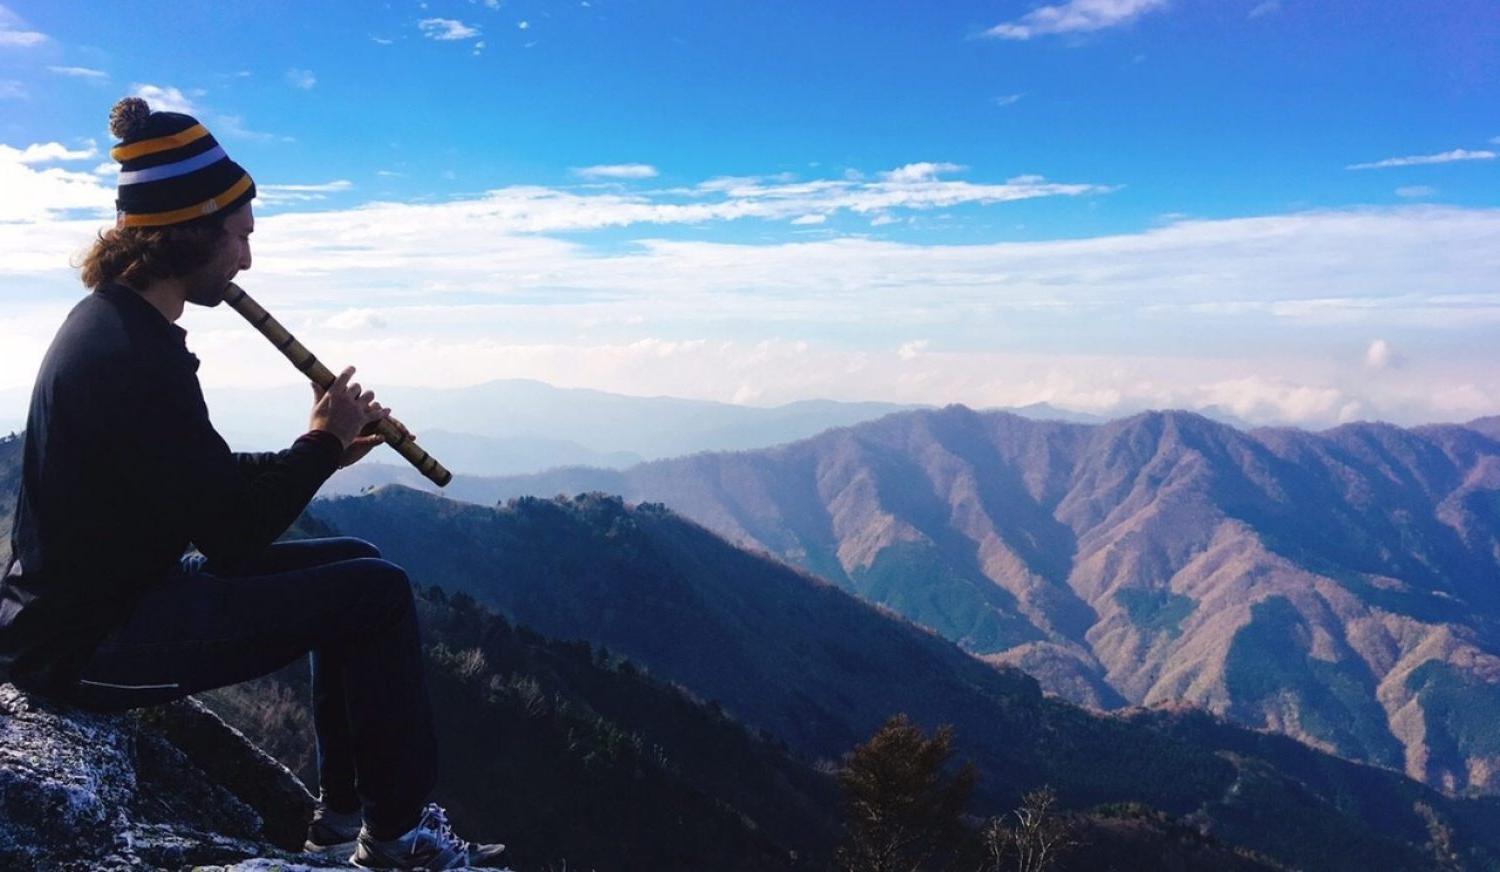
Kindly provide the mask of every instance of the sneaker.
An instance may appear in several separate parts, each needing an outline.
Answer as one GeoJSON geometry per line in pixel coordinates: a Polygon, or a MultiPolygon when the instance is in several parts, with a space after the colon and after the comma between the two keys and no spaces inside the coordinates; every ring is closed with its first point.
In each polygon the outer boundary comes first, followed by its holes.
{"type": "Polygon", "coordinates": [[[445,810],[436,803],[427,803],[416,827],[402,836],[388,841],[377,841],[363,825],[358,834],[354,851],[348,859],[353,866],[370,869],[440,870],[487,866],[498,860],[505,848],[504,844],[472,844],[457,837],[448,823],[445,810]]]}
{"type": "Polygon", "coordinates": [[[320,802],[316,806],[312,820],[309,825],[303,851],[312,853],[345,855],[354,849],[362,824],[362,814],[359,810],[343,814],[331,811],[320,802]]]}

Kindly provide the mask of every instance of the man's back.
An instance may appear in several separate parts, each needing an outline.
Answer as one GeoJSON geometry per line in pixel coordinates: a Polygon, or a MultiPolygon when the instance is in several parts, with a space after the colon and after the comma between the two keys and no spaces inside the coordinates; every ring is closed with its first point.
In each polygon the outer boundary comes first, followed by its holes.
{"type": "Polygon", "coordinates": [[[134,483],[151,474],[137,465],[150,459],[123,456],[134,439],[127,434],[169,424],[142,419],[133,407],[144,389],[181,390],[183,377],[193,380],[198,361],[183,345],[184,333],[131,290],[112,284],[86,296],[72,309],[42,361],[32,393],[23,451],[22,479],[12,533],[13,568],[0,594],[0,662],[8,663],[17,676],[45,682],[51,673],[78,661],[118,617],[136,590],[160,576],[188,544],[149,516],[134,483]]]}

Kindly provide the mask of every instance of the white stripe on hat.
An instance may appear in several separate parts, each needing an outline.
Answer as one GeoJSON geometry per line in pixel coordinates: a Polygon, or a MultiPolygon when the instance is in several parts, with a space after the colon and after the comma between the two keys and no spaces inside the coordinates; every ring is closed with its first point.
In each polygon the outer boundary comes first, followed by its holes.
{"type": "Polygon", "coordinates": [[[123,186],[176,177],[200,169],[226,157],[221,146],[215,145],[213,148],[194,156],[169,164],[132,171],[123,171],[119,173],[117,185],[123,186]]]}

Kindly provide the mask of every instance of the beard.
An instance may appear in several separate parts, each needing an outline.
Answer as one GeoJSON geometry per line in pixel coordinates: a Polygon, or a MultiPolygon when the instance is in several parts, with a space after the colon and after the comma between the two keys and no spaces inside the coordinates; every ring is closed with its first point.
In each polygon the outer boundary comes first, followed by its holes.
{"type": "Polygon", "coordinates": [[[221,303],[233,274],[226,275],[223,270],[211,266],[192,275],[187,283],[186,301],[202,306],[212,308],[221,303]]]}
{"type": "Polygon", "coordinates": [[[216,287],[206,284],[190,286],[187,297],[187,301],[201,306],[210,307],[217,306],[222,300],[227,285],[220,285],[216,287]]]}

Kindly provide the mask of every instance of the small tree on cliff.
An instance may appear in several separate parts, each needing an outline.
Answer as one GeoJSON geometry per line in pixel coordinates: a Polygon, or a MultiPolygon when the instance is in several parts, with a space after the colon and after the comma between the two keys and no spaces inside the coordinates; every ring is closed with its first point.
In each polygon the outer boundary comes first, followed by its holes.
{"type": "Polygon", "coordinates": [[[961,816],[977,781],[977,771],[967,762],[950,777],[944,770],[952,751],[952,726],[943,724],[930,739],[902,714],[889,719],[871,739],[847,754],[839,774],[845,818],[845,834],[837,854],[837,867],[848,872],[915,872],[948,868],[956,862],[967,834],[961,816]]]}

